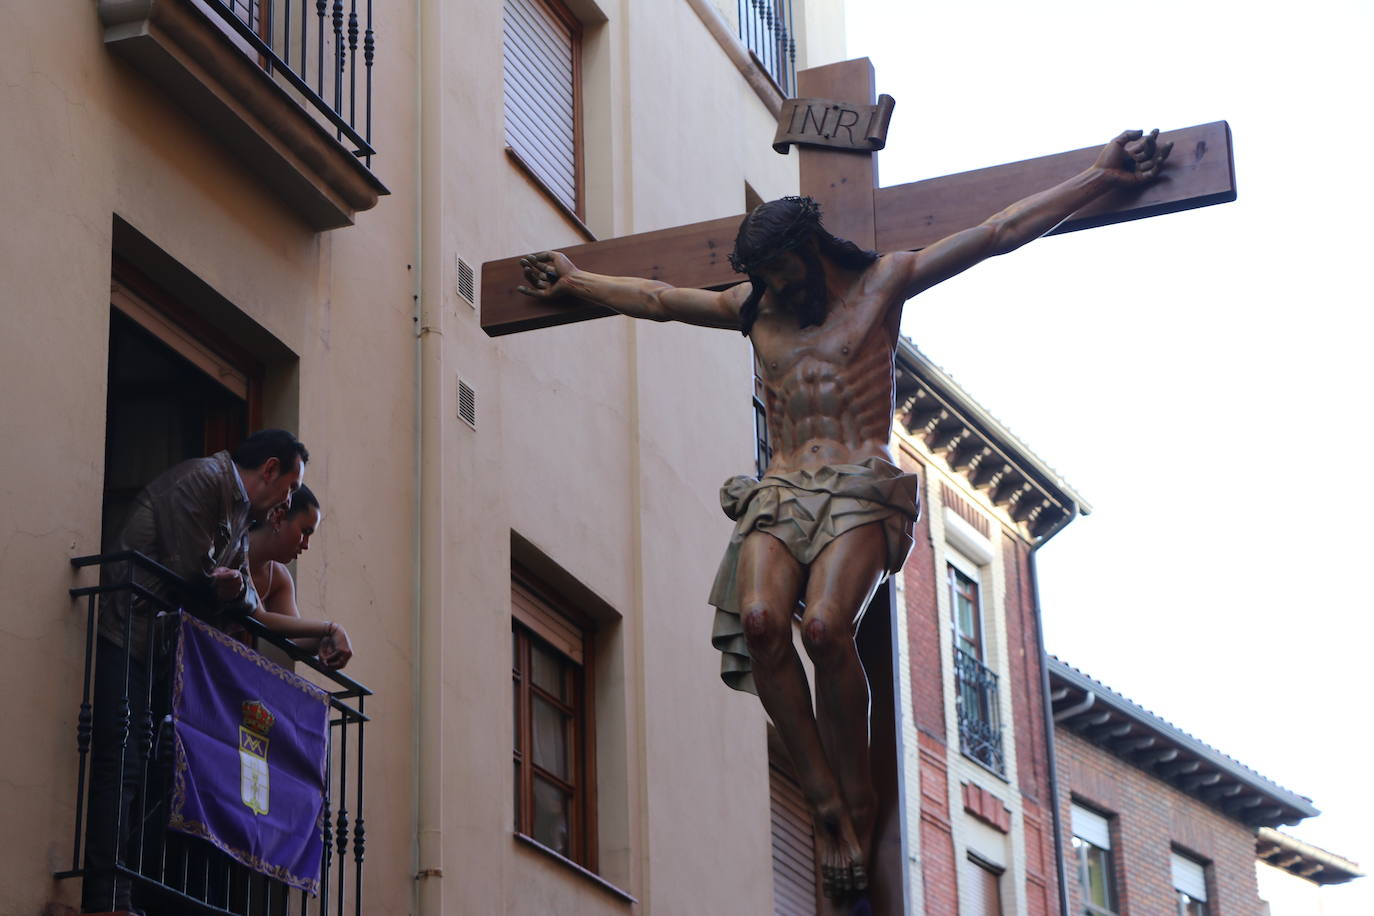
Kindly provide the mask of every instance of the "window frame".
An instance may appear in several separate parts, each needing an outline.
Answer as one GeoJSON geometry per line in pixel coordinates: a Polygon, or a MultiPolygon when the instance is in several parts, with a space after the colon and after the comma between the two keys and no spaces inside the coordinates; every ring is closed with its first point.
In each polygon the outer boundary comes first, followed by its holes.
{"type": "Polygon", "coordinates": [[[517,565],[512,570],[511,634],[512,638],[513,730],[514,832],[522,838],[593,873],[598,871],[597,810],[595,752],[594,631],[588,619],[517,565]],[[536,766],[529,751],[533,746],[533,702],[536,695],[570,717],[566,732],[569,780],[536,766]],[[567,851],[555,849],[536,837],[534,827],[534,777],[538,775],[570,795],[567,851]],[[553,696],[535,684],[530,674],[535,646],[557,656],[564,666],[566,701],[553,696]]]}
{"type": "Polygon", "coordinates": [[[1175,846],[1170,848],[1170,861],[1171,883],[1179,916],[1208,916],[1211,912],[1209,906],[1210,862],[1182,850],[1175,846]],[[1203,897],[1195,897],[1186,889],[1179,887],[1179,870],[1175,860],[1180,860],[1200,870],[1203,883],[1203,897]]]}
{"type": "Polygon", "coordinates": [[[1081,835],[1070,823],[1071,841],[1077,866],[1082,912],[1088,916],[1119,916],[1121,901],[1120,889],[1116,869],[1116,858],[1113,852],[1113,838],[1116,828],[1114,815],[1097,810],[1074,799],[1071,803],[1071,816],[1074,808],[1106,821],[1108,830],[1108,845],[1104,847],[1081,835]],[[1088,878],[1089,864],[1088,859],[1092,850],[1101,853],[1103,861],[1102,870],[1107,900],[1106,908],[1087,899],[1090,882],[1088,878]]]}
{"type": "Polygon", "coordinates": [[[981,664],[988,666],[984,628],[981,576],[977,566],[960,558],[952,551],[946,551],[946,576],[951,612],[951,622],[956,649],[965,651],[981,664]],[[964,647],[965,637],[960,623],[959,606],[960,595],[956,580],[960,578],[966,580],[972,588],[973,624],[974,631],[972,641],[975,651],[970,652],[964,647]]]}
{"type": "Polygon", "coordinates": [[[527,0],[533,4],[543,8],[551,17],[568,30],[570,39],[573,137],[572,136],[573,194],[574,200],[570,204],[540,173],[532,157],[510,142],[509,125],[504,96],[504,86],[508,60],[505,47],[505,19],[510,0],[502,0],[503,78],[503,132],[506,154],[537,187],[547,197],[587,235],[592,235],[586,224],[586,192],[584,126],[584,97],[582,63],[584,48],[584,24],[561,0],[527,0]]]}
{"type": "Polygon", "coordinates": [[[985,904],[993,904],[997,915],[1005,912],[1002,896],[1002,879],[1006,872],[1005,867],[996,864],[971,850],[966,850],[966,860],[976,871],[969,873],[981,881],[991,880],[990,886],[992,893],[990,900],[979,891],[979,896],[985,904]]]}

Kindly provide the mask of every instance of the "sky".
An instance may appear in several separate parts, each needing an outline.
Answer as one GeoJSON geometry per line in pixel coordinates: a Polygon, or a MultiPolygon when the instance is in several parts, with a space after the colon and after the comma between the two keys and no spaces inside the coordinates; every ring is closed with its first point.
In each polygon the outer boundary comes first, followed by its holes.
{"type": "MultiPolygon", "coordinates": [[[[1318,0],[1302,5],[1264,2],[1132,3],[1043,2],[926,3],[849,0],[846,28],[849,56],[873,59],[877,89],[898,101],[879,172],[885,186],[1104,143],[1126,128],[1170,130],[1225,119],[1234,133],[1237,202],[1041,240],[933,288],[907,304],[902,330],[1090,502],[1093,513],[1075,521],[1038,554],[1047,647],[1054,654],[1282,786],[1312,798],[1323,814],[1285,831],[1374,869],[1373,601],[1368,583],[1374,539],[1368,514],[1374,385],[1369,283],[1374,139],[1368,50],[1374,37],[1374,3],[1318,0]]],[[[1374,913],[1374,876],[1326,891],[1325,916],[1374,913]]]]}

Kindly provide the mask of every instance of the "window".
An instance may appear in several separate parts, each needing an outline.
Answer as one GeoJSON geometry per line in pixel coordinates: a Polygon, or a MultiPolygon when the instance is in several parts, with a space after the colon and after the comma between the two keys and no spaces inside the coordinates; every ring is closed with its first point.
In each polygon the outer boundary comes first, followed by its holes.
{"type": "Polygon", "coordinates": [[[954,667],[956,683],[956,700],[961,752],[1000,775],[1004,769],[998,676],[984,661],[979,581],[973,575],[977,567],[959,568],[968,561],[961,560],[959,565],[948,563],[947,570],[954,638],[954,667]]]}
{"type": "Polygon", "coordinates": [[[754,392],[753,399],[756,467],[758,477],[762,478],[771,461],[772,450],[767,421],[766,392],[759,374],[758,360],[756,356],[754,366],[754,392]]]}
{"type": "Polygon", "coordinates": [[[558,602],[546,591],[518,570],[512,580],[512,657],[514,749],[514,816],[516,832],[591,870],[596,870],[593,733],[590,703],[591,642],[588,629],[578,615],[558,602]]]}
{"type": "Polygon", "coordinates": [[[952,564],[948,564],[947,571],[957,647],[979,661],[983,661],[982,625],[978,582],[952,564]]]}
{"type": "Polygon", "coordinates": [[[1173,850],[1171,854],[1171,869],[1172,881],[1177,897],[1177,913],[1181,916],[1206,916],[1209,912],[1207,905],[1206,866],[1202,863],[1173,850]]]}
{"type": "Polygon", "coordinates": [[[1002,916],[1003,911],[1000,895],[1000,883],[1001,869],[986,862],[970,852],[966,861],[965,869],[963,903],[960,912],[967,913],[971,916],[1002,916]]]}
{"type": "Polygon", "coordinates": [[[1074,803],[1072,807],[1073,847],[1076,855],[1083,908],[1082,912],[1091,916],[1115,916],[1117,904],[1117,894],[1111,847],[1109,818],[1074,803]]]}
{"type": "Polygon", "coordinates": [[[505,135],[509,153],[558,203],[580,220],[584,218],[581,152],[581,24],[559,0],[505,0],[503,37],[504,61],[505,135]]]}

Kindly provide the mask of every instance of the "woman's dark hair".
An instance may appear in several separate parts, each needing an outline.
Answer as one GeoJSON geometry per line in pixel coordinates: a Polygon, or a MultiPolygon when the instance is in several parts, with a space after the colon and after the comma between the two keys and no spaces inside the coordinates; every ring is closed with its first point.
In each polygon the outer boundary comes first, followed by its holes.
{"type": "MultiPolygon", "coordinates": [[[[293,494],[282,517],[284,521],[304,512],[309,507],[320,508],[320,503],[314,493],[306,485],[301,484],[293,494]]],[[[266,523],[266,519],[260,519],[250,522],[249,531],[255,531],[259,529],[266,523]]]]}
{"type": "Polygon", "coordinates": [[[294,469],[297,456],[303,464],[309,462],[309,454],[306,448],[291,432],[281,429],[264,429],[253,433],[243,440],[231,453],[232,460],[240,467],[251,470],[259,468],[270,458],[277,458],[285,473],[289,473],[294,469]]]}
{"type": "Polygon", "coordinates": [[[303,512],[309,507],[320,508],[319,500],[311,490],[302,483],[291,496],[290,502],[284,517],[288,519],[303,512]]]}
{"type": "Polygon", "coordinates": [[[735,271],[748,275],[753,288],[741,308],[741,330],[747,337],[757,317],[759,304],[767,288],[755,269],[780,253],[798,248],[808,238],[816,238],[820,253],[842,267],[851,270],[863,270],[879,258],[878,252],[863,249],[854,243],[834,236],[822,227],[820,205],[810,197],[790,196],[758,205],[742,221],[730,259],[735,271]]]}

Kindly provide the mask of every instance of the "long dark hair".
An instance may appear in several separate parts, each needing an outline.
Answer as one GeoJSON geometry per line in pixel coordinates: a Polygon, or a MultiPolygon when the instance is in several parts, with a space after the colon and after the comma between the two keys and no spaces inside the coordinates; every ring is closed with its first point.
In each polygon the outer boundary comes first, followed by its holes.
{"type": "MultiPolygon", "coordinates": [[[[751,293],[741,307],[741,330],[747,337],[758,316],[759,304],[766,290],[766,285],[753,269],[781,253],[795,248],[811,237],[816,238],[820,253],[842,267],[851,270],[863,270],[879,258],[878,252],[863,249],[854,243],[834,236],[822,227],[820,205],[810,197],[789,196],[757,206],[742,220],[730,260],[735,270],[748,276],[752,286],[751,293]]],[[[802,327],[821,322],[823,316],[812,320],[803,319],[802,327]]]]}

